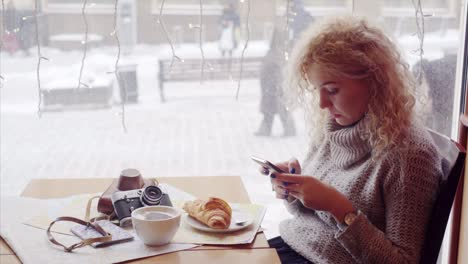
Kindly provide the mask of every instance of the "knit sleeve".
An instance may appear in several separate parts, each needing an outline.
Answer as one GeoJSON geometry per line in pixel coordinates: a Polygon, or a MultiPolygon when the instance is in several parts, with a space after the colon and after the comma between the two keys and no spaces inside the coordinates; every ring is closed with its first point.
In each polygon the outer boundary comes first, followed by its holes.
{"type": "Polygon", "coordinates": [[[297,199],[296,200],[295,198],[290,201],[284,200],[284,203],[287,210],[290,214],[294,216],[298,215],[301,211],[301,208],[303,208],[303,206],[301,202],[297,199]]]}
{"type": "Polygon", "coordinates": [[[393,159],[392,169],[384,176],[382,184],[385,207],[385,230],[381,230],[374,226],[366,216],[360,212],[354,222],[343,230],[336,231],[335,237],[339,242],[353,257],[357,261],[361,263],[418,263],[424,241],[424,236],[434,200],[437,193],[439,179],[442,173],[440,166],[441,162],[433,145],[425,144],[422,149],[409,151],[406,155],[401,155],[399,159],[393,159]]]}

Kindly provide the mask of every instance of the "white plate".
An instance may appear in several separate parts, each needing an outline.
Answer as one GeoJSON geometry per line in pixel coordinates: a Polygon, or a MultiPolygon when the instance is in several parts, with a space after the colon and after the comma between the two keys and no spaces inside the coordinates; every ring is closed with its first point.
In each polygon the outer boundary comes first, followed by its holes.
{"type": "Polygon", "coordinates": [[[209,227],[188,215],[189,214],[186,214],[184,219],[187,224],[196,229],[199,230],[207,232],[220,233],[224,233],[237,231],[245,228],[252,224],[253,220],[253,216],[247,213],[241,211],[233,210],[232,213],[231,223],[228,229],[214,229],[209,227]],[[241,221],[244,223],[242,225],[238,225],[235,223],[239,221],[241,221]]]}

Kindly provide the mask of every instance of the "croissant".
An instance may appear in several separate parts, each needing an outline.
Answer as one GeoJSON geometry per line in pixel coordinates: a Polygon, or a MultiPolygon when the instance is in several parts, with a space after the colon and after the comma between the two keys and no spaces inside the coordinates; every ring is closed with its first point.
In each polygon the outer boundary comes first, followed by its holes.
{"type": "Polygon", "coordinates": [[[214,197],[210,197],[207,201],[200,199],[185,202],[183,209],[192,217],[203,223],[208,226],[215,229],[225,229],[229,228],[231,220],[232,213],[232,209],[227,202],[219,198],[214,197]]]}

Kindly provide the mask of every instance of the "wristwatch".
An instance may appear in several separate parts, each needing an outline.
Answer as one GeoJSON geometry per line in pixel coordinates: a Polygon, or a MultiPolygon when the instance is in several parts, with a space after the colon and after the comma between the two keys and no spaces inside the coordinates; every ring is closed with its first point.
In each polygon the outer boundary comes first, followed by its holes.
{"type": "Polygon", "coordinates": [[[344,222],[346,226],[350,226],[354,221],[357,217],[357,213],[353,211],[354,212],[350,212],[346,214],[344,218],[344,222]]]}

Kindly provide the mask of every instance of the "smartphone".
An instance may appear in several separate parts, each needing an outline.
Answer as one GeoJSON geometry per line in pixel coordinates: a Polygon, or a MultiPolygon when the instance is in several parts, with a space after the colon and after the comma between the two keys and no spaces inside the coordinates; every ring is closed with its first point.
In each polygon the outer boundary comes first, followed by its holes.
{"type": "Polygon", "coordinates": [[[252,160],[266,168],[273,170],[274,172],[281,173],[286,173],[286,172],[278,167],[272,163],[270,161],[253,156],[251,156],[251,158],[252,160]]]}

